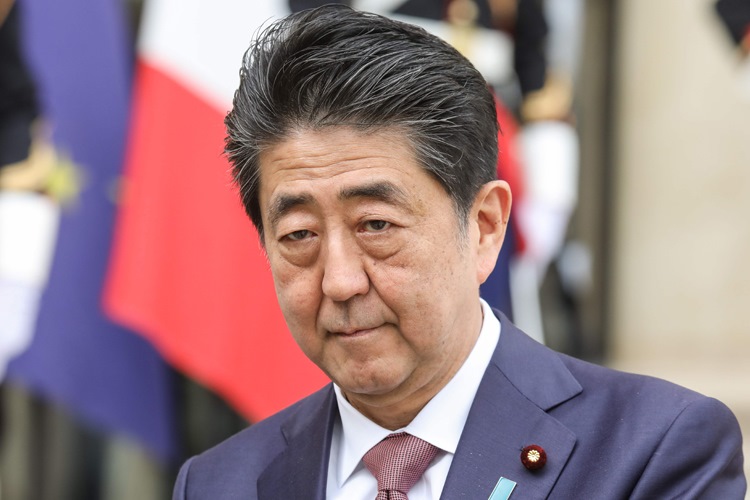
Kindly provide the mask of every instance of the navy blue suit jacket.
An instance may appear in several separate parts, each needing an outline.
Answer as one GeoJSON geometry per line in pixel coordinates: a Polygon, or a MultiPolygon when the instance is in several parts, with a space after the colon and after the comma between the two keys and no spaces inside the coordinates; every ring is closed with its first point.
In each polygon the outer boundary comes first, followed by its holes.
{"type": "MultiPolygon", "coordinates": [[[[445,484],[442,499],[487,499],[501,475],[518,483],[510,499],[690,499],[695,498],[743,500],[746,488],[744,475],[741,437],[738,423],[728,408],[720,402],[659,379],[617,372],[562,355],[536,343],[501,315],[502,330],[500,340],[478,390],[445,484]],[[545,448],[548,462],[541,470],[529,471],[520,462],[521,449],[531,443],[545,448]]],[[[330,385],[281,412],[249,428],[199,456],[193,457],[182,467],[174,491],[174,500],[285,499],[324,499],[332,428],[338,416],[334,393],[330,385]]]]}

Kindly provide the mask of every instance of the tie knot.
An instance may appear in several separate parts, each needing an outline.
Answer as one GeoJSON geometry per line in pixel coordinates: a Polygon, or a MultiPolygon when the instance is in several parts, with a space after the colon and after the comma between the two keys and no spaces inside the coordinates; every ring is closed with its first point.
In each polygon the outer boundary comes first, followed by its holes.
{"type": "Polygon", "coordinates": [[[378,498],[406,498],[406,494],[419,479],[437,454],[438,448],[419,438],[403,432],[389,435],[368,451],[363,457],[363,461],[368,469],[378,481],[378,498]]]}

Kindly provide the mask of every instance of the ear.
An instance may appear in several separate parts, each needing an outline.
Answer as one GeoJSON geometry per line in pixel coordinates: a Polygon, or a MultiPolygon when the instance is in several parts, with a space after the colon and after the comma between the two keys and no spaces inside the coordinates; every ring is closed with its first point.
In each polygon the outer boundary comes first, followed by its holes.
{"type": "Polygon", "coordinates": [[[511,191],[506,181],[496,180],[484,185],[478,193],[473,206],[471,220],[475,223],[478,230],[477,263],[477,279],[480,284],[486,280],[494,268],[505,236],[510,214],[512,199],[511,191]]]}

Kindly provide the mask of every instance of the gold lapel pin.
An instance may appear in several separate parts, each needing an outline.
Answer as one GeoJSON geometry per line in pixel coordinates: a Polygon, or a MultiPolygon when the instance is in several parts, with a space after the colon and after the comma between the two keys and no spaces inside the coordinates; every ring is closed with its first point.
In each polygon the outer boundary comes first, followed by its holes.
{"type": "Polygon", "coordinates": [[[533,444],[523,448],[521,452],[521,461],[525,468],[532,471],[540,469],[546,464],[547,456],[545,450],[540,446],[533,444]]]}

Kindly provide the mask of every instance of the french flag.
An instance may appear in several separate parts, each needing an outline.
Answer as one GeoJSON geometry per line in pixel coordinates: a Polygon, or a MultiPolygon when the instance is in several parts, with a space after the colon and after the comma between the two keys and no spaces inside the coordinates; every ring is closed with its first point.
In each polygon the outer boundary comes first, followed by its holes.
{"type": "Polygon", "coordinates": [[[133,107],[125,171],[125,180],[104,304],[111,317],[147,337],[173,366],[220,394],[250,421],[258,421],[321,387],[328,381],[324,374],[303,355],[288,331],[276,299],[270,269],[254,228],[245,214],[231,180],[228,163],[223,155],[224,119],[239,81],[241,59],[258,27],[289,12],[285,1],[250,2],[233,0],[151,0],[145,4],[139,42],[133,107]]]}

